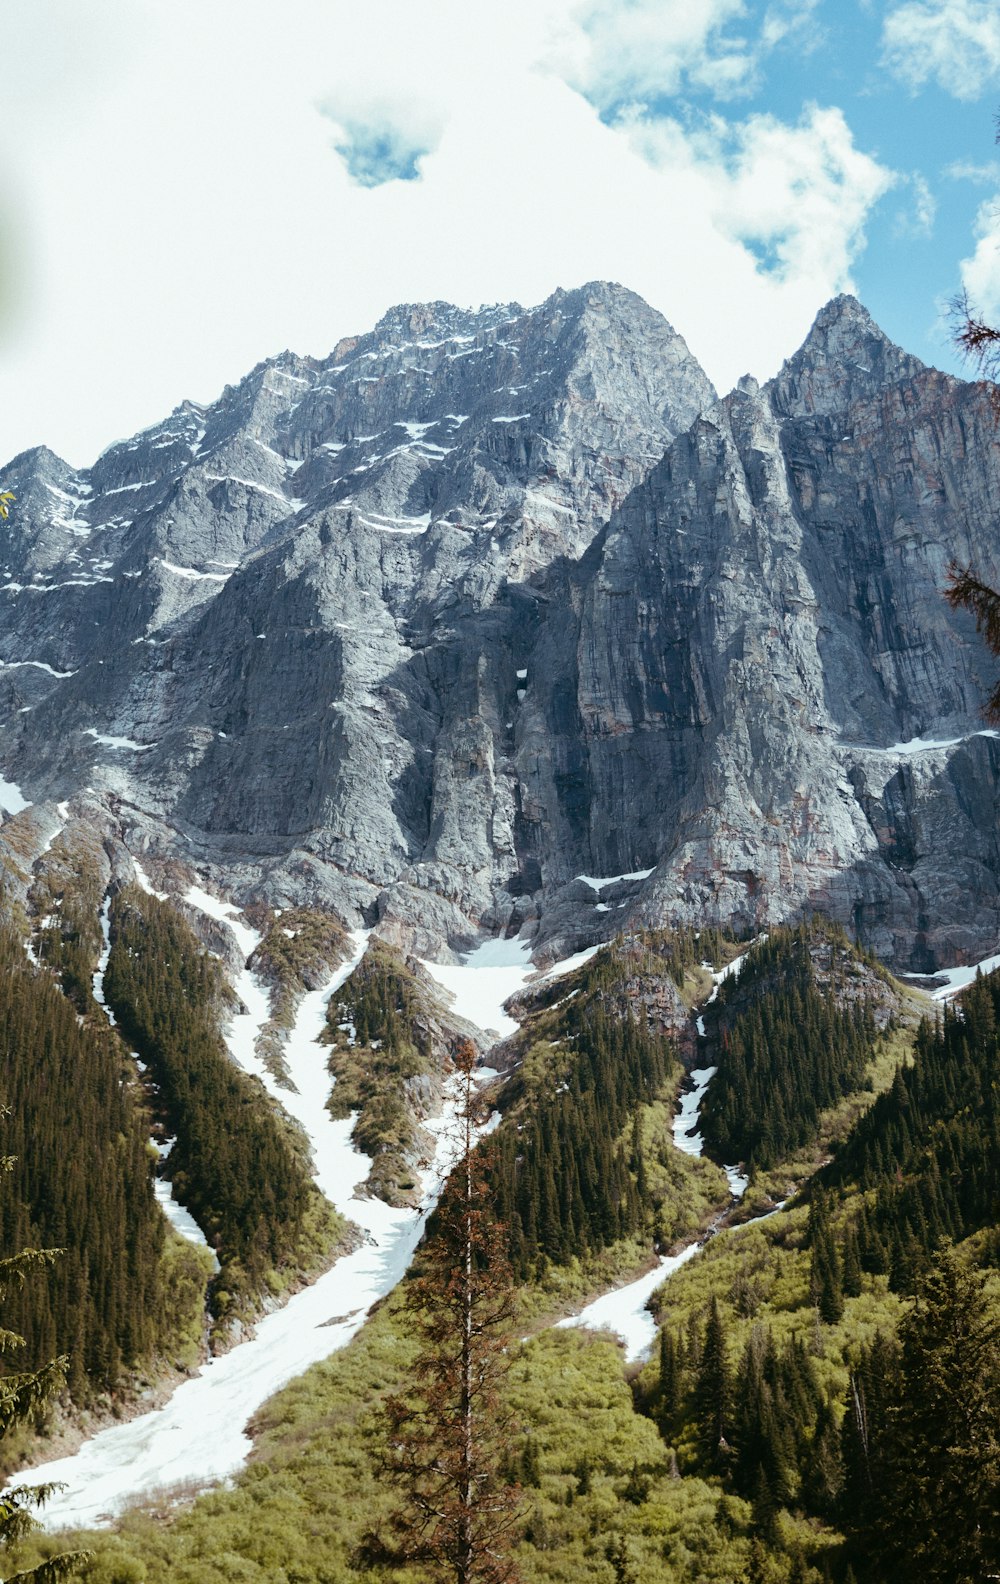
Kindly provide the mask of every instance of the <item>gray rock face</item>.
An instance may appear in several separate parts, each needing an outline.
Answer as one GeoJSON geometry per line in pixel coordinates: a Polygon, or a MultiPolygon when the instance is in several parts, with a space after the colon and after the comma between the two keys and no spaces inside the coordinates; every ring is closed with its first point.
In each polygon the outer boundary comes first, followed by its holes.
{"type": "Polygon", "coordinates": [[[816,908],[842,919],[897,965],[923,969],[995,947],[1000,865],[996,809],[1000,748],[977,712],[997,668],[967,621],[941,599],[950,560],[972,561],[988,579],[1000,579],[993,529],[1000,501],[997,434],[984,389],[939,375],[891,345],[852,298],[825,307],[802,349],[762,391],[748,378],[720,404],[678,334],[631,292],[597,283],[526,310],[513,305],[466,313],[440,303],[394,308],[368,336],[342,342],[325,362],[282,354],[204,409],[186,403],[163,424],[111,449],[84,475],[42,450],[15,459],[1,478],[18,500],[1,538],[0,762],[30,798],[61,797],[90,786],[131,847],[180,857],[244,900],[323,903],[424,955],[533,919],[551,950],[596,940],[628,923],[713,920],[754,926],[816,908]]]}

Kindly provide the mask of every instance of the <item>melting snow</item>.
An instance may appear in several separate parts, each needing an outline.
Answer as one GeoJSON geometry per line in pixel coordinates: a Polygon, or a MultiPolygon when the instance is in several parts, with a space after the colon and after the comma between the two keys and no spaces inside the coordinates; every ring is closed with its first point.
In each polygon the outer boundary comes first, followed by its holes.
{"type": "Polygon", "coordinates": [[[574,876],[575,880],[581,881],[591,887],[594,891],[599,892],[604,888],[625,881],[641,881],[647,879],[653,872],[653,867],[643,870],[630,872],[603,878],[580,875],[574,876]]]}
{"type": "Polygon", "coordinates": [[[918,737],[883,748],[862,744],[842,743],[843,747],[863,752],[888,756],[912,756],[926,752],[950,749],[976,737],[996,738],[1000,737],[1000,731],[984,729],[966,735],[948,739],[931,739],[918,737]]]}
{"type": "Polygon", "coordinates": [[[695,1130],[701,1103],[709,1083],[718,1069],[714,1066],[692,1070],[689,1075],[692,1087],[679,1096],[679,1107],[672,1124],[673,1140],[676,1147],[688,1155],[700,1157],[703,1151],[703,1140],[700,1131],[695,1130]]]}
{"type": "Polygon", "coordinates": [[[90,736],[100,745],[118,749],[125,749],[137,752],[149,751],[158,745],[154,743],[141,743],[127,737],[115,736],[100,733],[92,728],[84,729],[84,734],[90,736]]]}
{"type": "Polygon", "coordinates": [[[423,965],[439,985],[452,993],[455,1013],[484,1030],[493,1030],[503,1038],[517,1031],[518,1023],[501,1010],[505,1001],[523,987],[532,972],[530,942],[519,940],[494,939],[484,943],[467,955],[461,965],[443,965],[425,961],[423,965]]]}
{"type": "Polygon", "coordinates": [[[541,983],[571,973],[587,962],[602,949],[602,942],[584,949],[554,964],[541,975],[538,982],[541,983]]]}
{"type": "MultiPolygon", "coordinates": [[[[404,1273],[423,1230],[424,1210],[392,1210],[379,1199],[354,1199],[353,1185],[367,1176],[370,1162],[350,1145],[351,1117],[334,1123],[324,1108],[329,1086],[325,1049],[315,1044],[328,997],[353,968],[356,958],[341,967],[325,989],[303,999],[286,1053],[290,1072],[301,1089],[297,1102],[282,1090],[282,1102],[291,1110],[308,1110],[307,1128],[314,1142],[318,1181],[366,1235],[364,1243],[279,1310],[259,1322],[255,1338],[210,1361],[159,1410],[101,1432],[72,1456],[17,1475],[20,1481],[62,1480],[68,1487],[48,1503],[43,1518],[48,1527],[106,1524],[129,1499],[181,1481],[211,1482],[232,1475],[245,1461],[252,1446],[243,1426],[264,1400],[309,1366],[344,1346],[359,1330],[372,1304],[393,1288],[404,1273]]],[[[436,1141],[435,1158],[425,1178],[424,1207],[432,1205],[455,1152],[448,1128],[455,1111],[452,1103],[441,1118],[427,1124],[436,1141]]],[[[268,1005],[259,988],[242,1029],[230,1029],[230,1048],[239,1043],[248,1054],[268,1005]]],[[[239,989],[247,1002],[247,979],[242,978],[239,989]]],[[[363,950],[364,937],[355,936],[355,949],[363,950]]],[[[215,909],[227,906],[209,897],[215,909]]]]}
{"type": "Polygon", "coordinates": [[[929,992],[933,1000],[940,1001],[949,1000],[974,982],[978,973],[985,975],[1000,968],[1000,953],[984,959],[976,964],[935,970],[933,974],[923,975],[904,974],[900,976],[905,979],[924,978],[944,979],[947,983],[929,992]]]}
{"type": "Polygon", "coordinates": [[[138,860],[133,856],[132,861],[136,882],[143,891],[157,899],[164,901],[168,900],[168,893],[156,891],[152,885],[145,870],[138,860]]]}
{"type": "Polygon", "coordinates": [[[701,1243],[692,1243],[678,1254],[661,1257],[654,1269],[634,1282],[602,1296],[587,1306],[578,1314],[557,1323],[557,1328],[585,1326],[591,1329],[611,1331],[624,1341],[626,1359],[630,1361],[645,1358],[654,1344],[657,1333],[656,1322],[646,1306],[652,1295],[667,1278],[699,1252],[701,1243]]]}
{"type": "Polygon", "coordinates": [[[234,904],[222,901],[198,886],[191,886],[184,895],[182,900],[213,918],[227,924],[236,938],[239,945],[245,956],[249,956],[259,943],[261,937],[257,932],[240,921],[242,909],[234,904]]]}
{"type": "Polygon", "coordinates": [[[232,573],[209,573],[190,568],[182,567],[172,563],[164,557],[158,557],[164,569],[178,576],[191,580],[207,580],[225,583],[232,573]]]}
{"type": "Polygon", "coordinates": [[[25,799],[19,787],[14,783],[0,777],[0,811],[6,814],[13,815],[32,807],[31,802],[25,799]]]}
{"type": "Polygon", "coordinates": [[[65,671],[59,671],[45,663],[34,660],[24,660],[17,662],[0,662],[0,668],[11,669],[28,666],[40,669],[57,679],[63,679],[71,677],[77,673],[73,670],[65,671]]]}

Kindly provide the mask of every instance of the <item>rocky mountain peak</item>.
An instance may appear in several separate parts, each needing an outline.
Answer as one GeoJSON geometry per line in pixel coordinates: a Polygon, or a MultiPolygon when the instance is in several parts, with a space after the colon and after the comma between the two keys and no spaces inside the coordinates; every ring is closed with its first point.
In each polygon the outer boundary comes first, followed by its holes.
{"type": "Polygon", "coordinates": [[[926,365],[891,342],[856,298],[844,293],[823,306],[801,347],[784,365],[767,387],[775,411],[781,416],[831,415],[845,411],[854,401],[875,396],[882,390],[923,373],[926,365]]]}
{"type": "Polygon", "coordinates": [[[1000,801],[1000,745],[983,731],[977,707],[994,669],[973,630],[940,596],[949,559],[973,560],[994,581],[1000,565],[989,527],[1000,515],[1000,467],[990,406],[979,387],[924,374],[849,296],[826,305],[802,347],[763,391],[750,376],[721,404],[680,334],[641,298],[615,283],[592,282],[530,308],[403,304],[324,360],[280,353],[204,408],[189,402],[78,474],[41,448],[3,470],[19,499],[1,540],[0,767],[35,802],[88,789],[131,851],[181,857],[226,894],[322,904],[424,953],[471,943],[479,930],[537,929],[540,950],[586,945],[631,923],[719,921],[753,929],[815,906],[851,924],[888,957],[915,963],[991,944],[1000,889],[994,838],[1000,801]]]}

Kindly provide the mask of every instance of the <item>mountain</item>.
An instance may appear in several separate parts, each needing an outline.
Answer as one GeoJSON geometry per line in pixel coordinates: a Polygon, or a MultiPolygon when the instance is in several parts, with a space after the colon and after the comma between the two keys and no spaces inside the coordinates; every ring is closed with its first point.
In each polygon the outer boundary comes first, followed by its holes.
{"type": "Polygon", "coordinates": [[[800,350],[763,389],[748,377],[721,402],[679,335],[632,292],[596,282],[531,309],[403,305],[320,361],[282,353],[203,409],[190,403],[78,473],[43,448],[13,459],[0,478],[18,499],[2,532],[1,765],[35,809],[5,822],[5,837],[33,819],[40,840],[59,800],[95,829],[120,873],[134,853],[156,874],[177,862],[242,903],[327,907],[405,950],[439,957],[528,923],[542,957],[611,937],[623,926],[723,924],[746,930],[821,910],[898,968],[925,971],[992,950],[1000,886],[997,805],[1000,746],[978,712],[997,668],[966,617],[941,598],[953,558],[1000,580],[993,526],[1000,503],[997,434],[986,390],[928,369],[889,342],[852,297],[827,304],[800,350]]]}

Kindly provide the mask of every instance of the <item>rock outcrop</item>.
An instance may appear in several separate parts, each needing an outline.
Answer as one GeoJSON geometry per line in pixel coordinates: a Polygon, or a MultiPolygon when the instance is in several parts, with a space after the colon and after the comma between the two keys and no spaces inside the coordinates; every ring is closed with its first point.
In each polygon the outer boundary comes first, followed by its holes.
{"type": "Polygon", "coordinates": [[[203,409],[190,404],[78,474],[44,449],[19,456],[2,474],[17,503],[2,531],[0,763],[29,799],[58,800],[84,793],[132,850],[179,858],[243,901],[326,906],[425,956],[530,921],[551,950],[575,948],[639,923],[719,922],[753,928],[816,909],[841,920],[897,967],[924,970],[995,949],[1000,888],[997,805],[1000,746],[978,713],[998,668],[967,620],[941,597],[953,559],[999,581],[1000,450],[987,390],[931,371],[890,343],[851,297],[827,305],[798,354],[762,389],[749,377],[721,402],[675,331],[632,292],[596,283],[527,311],[513,305],[466,313],[440,303],[394,308],[369,335],[342,342],[325,362],[282,354],[203,409]]]}

